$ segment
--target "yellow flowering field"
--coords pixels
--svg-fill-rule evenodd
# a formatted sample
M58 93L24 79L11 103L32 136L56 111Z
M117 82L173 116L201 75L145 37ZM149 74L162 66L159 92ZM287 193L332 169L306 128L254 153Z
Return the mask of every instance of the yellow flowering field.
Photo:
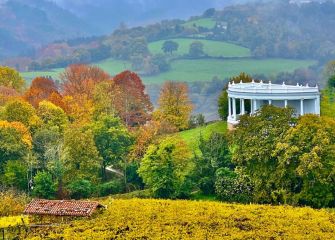
M28 217L26 216L11 216L7 217L0 217L0 228L14 227L18 225L23 225L22 218L24 222L26 224L28 224Z
M45 229L29 234L28 238L33 239L136 239L207 239L211 240L220 239L335 239L335 213L324 210L316 210L309 208L298 208L286 206L251 205L229 204L216 202L167 200L135 199L126 200L109 198L102 202L108 206L103 213L90 218L77 220L65 225L45 231Z

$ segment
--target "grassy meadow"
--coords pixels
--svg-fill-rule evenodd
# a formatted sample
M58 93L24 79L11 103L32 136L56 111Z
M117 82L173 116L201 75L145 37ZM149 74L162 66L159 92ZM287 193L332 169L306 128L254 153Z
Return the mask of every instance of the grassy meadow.
M200 40L184 38L177 38L175 39L169 39L176 42L179 44L178 50L175 52L173 52L173 55L178 56L188 54L191 43L195 41L199 41L203 43L204 47L204 52L210 57L248 57L252 55L249 49L238 45L225 42L208 40ZM163 43L167 40L161 40L159 41L151 42L148 46L151 53L155 54L164 53L162 50Z
M193 150L197 150L200 137L201 135L205 138L209 138L209 137L213 132L224 133L226 132L227 128L227 123L224 121L219 121L207 125L188 130L187 130L177 133L187 144Z
M315 210L311 208L300 208L288 206L280 206L229 204L217 202L201 201L171 200L136 199L114 199L110 197L100 202L106 205L106 210L100 215L75 221L70 224L64 224L57 227L38 229L29 233L25 239L69 239L73 240L80 239L209 239L213 240L220 239L334 239L335 229L335 213L324 210Z
M189 21L185 22L187 23L182 24L182 26L191 28L192 27L202 27L210 29L214 28L216 23L212 18L200 18L200 19Z
M307 60L274 59L264 59L260 60L250 59L224 60L216 59L198 59L194 60L177 60L172 62L170 71L155 76L145 77L143 78L146 83L160 83L169 80L189 82L204 81L211 81L215 75L221 79L229 78L238 75L243 71L249 74L264 74L270 76L275 75L280 72L291 72L299 68L305 68L314 64L315 64L315 61Z
M274 75L280 72L291 72L299 68L305 68L316 63L312 60L271 59L263 59L259 60L246 58L244 59L227 60L215 59L201 59L187 60L189 59L176 60L171 63L171 70L154 76L146 76L142 77L145 84L160 84L167 80L181 81L185 82L206 81L211 81L215 75L221 79L232 77L243 71L249 74L257 74ZM124 70L131 68L131 64L126 61L111 59L105 60L95 64L103 69L110 74L114 75ZM59 79L59 73L65 69L58 68L53 70L40 72L21 72L22 76L26 79L28 86L34 77L41 76L50 76L55 79Z

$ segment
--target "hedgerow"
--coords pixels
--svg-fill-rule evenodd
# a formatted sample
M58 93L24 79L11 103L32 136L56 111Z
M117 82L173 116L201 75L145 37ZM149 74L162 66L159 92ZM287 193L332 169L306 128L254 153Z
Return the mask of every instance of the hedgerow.
M181 200L176 201L168 200L135 199L125 200L107 198L104 202L108 207L102 214L88 219L82 219L53 228L49 231L38 231L29 235L27 239L69 239L73 240L80 239L215 239L334 239L335 229L335 213L324 210L316 210L308 207L300 208L288 206L281 206L228 204L216 202L189 201Z

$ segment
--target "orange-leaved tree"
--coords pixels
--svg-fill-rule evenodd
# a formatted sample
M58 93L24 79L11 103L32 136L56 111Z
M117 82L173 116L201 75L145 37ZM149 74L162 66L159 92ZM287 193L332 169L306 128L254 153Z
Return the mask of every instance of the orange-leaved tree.
M124 71L113 78L114 83L119 89L119 97L116 98L115 106L118 113L128 127L134 127L145 124L151 117L151 113L153 109L153 106L148 95L145 92L145 87L140 77L136 73L129 71Z
M38 77L33 80L31 85L29 89L25 92L24 97L25 100L27 101L36 108L37 108L39 103L44 100L47 100L53 93L55 94L59 94L56 85L52 79L47 77Z
M98 67L81 64L74 64L76 65L71 65L62 73L61 73L60 77L63 83L62 85L64 93L64 95L69 95L74 97L79 95L85 95L89 98L93 98L93 92L95 84L111 78L108 74Z

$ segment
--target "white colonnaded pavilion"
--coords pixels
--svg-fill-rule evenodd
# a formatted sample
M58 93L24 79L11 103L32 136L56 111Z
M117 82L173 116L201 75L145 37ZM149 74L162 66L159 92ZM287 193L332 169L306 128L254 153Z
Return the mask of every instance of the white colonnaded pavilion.
M295 115L314 114L320 115L320 94L318 86L310 87L308 84L304 86L299 84L295 85L277 84L272 84L271 82L265 83L262 81L256 83L253 79L252 82L246 83L241 82L239 83L229 82L227 91L228 95L228 107L229 113L227 121L229 126L232 127L237 124L238 124L240 116L246 114L253 114L263 106L266 105L271 105L279 107L293 107ZM250 106L249 113L245 107L248 100L249 102L248 106ZM237 112L239 108L239 114Z

